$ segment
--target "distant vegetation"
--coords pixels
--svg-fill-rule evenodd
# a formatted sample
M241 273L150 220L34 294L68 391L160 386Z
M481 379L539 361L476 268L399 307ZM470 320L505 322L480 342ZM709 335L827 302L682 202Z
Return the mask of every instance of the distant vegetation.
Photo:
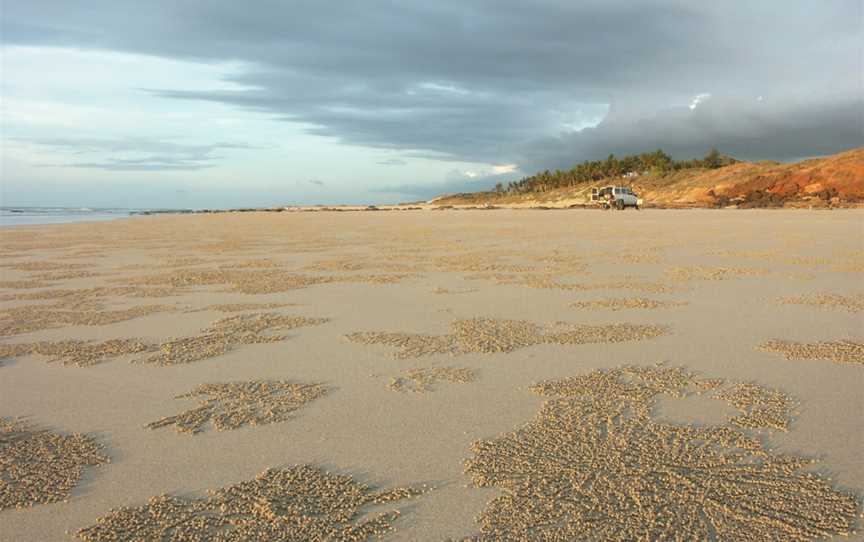
M552 173L548 170L507 184L498 183L494 191L500 194L508 193L512 194L544 192L557 188L572 187L582 183L597 181L608 178L625 177L635 177L643 175L664 175L674 171L697 168L715 169L737 161L721 154L714 148L703 159L674 160L659 148L656 152L625 156L621 159L611 154L606 160L585 161L566 171L557 170Z

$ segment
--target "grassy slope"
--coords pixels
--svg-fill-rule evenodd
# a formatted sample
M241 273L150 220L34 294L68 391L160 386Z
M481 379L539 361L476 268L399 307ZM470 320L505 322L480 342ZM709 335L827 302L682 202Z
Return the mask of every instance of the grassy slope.
M827 157L788 164L772 162L749 163L743 162L716 169L693 169L680 171L664 176L644 176L628 180L612 179L539 193L503 195L487 192L454 195L438 199L434 202L439 205L469 205L534 206L562 207L582 204L588 201L591 187L613 184L629 185L650 205L669 207L712 207L738 204L742 206L800 206L855 205L864 203L864 147Z

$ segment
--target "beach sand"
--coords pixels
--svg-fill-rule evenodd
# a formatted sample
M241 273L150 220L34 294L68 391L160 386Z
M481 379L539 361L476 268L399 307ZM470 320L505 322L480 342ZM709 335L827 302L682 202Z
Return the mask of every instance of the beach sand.
M359 539L380 534L392 540L654 538L670 530L693 539L862 540L861 497L864 493L864 211L425 211L250 213L143 217L118 221L0 229L0 429L0 541L125 540L134 524L139 536L185 520L193 541L233 530L252 539Z

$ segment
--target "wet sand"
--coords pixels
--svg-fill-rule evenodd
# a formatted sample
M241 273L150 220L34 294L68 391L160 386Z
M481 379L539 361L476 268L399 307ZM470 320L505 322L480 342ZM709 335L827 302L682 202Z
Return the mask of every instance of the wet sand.
M0 525L0 541L100 540L184 521L194 541L230 531L259 539L359 539L380 534L391 540L649 538L673 531L690 538L805 540L862 540L864 421L864 211L544 211L493 210L218 214L144 217L120 221L0 229L0 419Z

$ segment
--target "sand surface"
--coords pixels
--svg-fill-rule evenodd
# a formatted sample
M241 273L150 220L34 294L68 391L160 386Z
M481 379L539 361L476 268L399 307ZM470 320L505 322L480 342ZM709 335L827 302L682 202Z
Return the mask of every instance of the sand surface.
M494 210L227 214L145 217L112 222L0 229L0 419L0 537L1 541L125 540L134 524L140 537L186 521L193 541L231 532L263 540L384 536L391 540L649 538L674 531L685 538L807 540L862 539L861 500L864 490L864 211L534 211Z

